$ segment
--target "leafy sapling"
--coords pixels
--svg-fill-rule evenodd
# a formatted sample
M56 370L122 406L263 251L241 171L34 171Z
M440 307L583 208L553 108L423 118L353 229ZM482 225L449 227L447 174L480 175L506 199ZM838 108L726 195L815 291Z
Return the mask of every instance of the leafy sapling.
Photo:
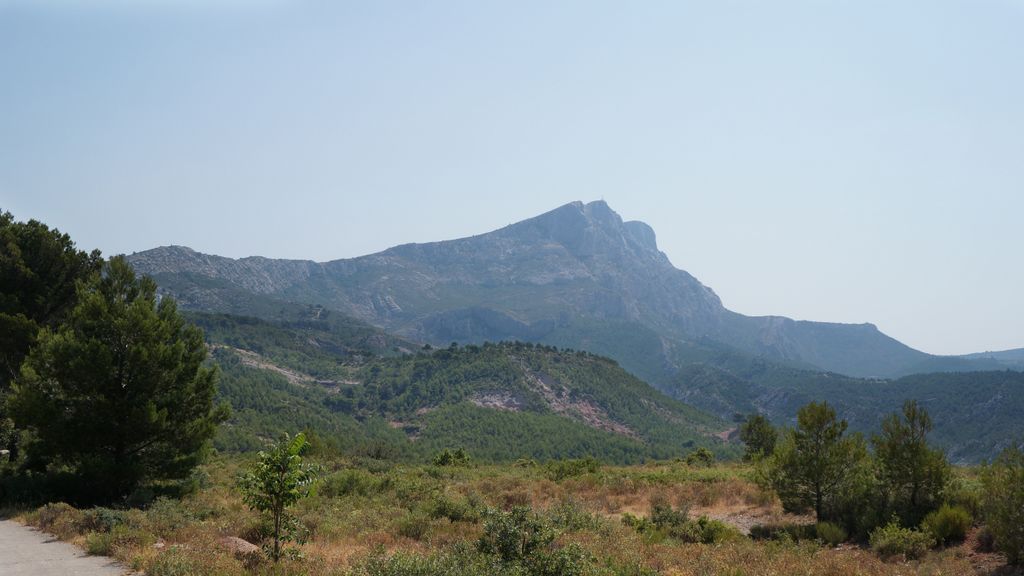
M281 558L281 541L290 537L288 508L304 497L308 496L319 471L317 467L303 462L302 454L309 446L304 434L300 433L293 438L286 435L269 449L258 453L257 459L239 479L239 486L243 495L243 500L251 509L260 511L271 518L273 526L273 547L271 556L275 562Z

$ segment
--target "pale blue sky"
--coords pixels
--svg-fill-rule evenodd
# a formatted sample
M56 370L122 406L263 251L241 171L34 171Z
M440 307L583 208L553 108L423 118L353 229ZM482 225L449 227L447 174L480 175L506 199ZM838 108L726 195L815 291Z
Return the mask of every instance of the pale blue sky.
M71 234L81 246L118 254L173 243L212 253L326 260L361 255L401 243L445 239L481 233L576 200L604 199L625 218L647 221L672 261L713 288L730 308L746 314L782 314L801 319L875 323L890 335L928 352L959 353L1024 346L1024 52L1024 0L901 1L497 2L111 1L77 2L0 0L0 205L21 219L38 218Z

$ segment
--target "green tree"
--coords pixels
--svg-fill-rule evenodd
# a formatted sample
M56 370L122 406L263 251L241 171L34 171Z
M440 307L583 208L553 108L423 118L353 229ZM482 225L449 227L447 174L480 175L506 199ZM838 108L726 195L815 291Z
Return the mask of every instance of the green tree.
M10 384L18 375L24 358L35 344L40 328L54 328L65 320L75 301L77 283L97 273L102 263L98 250L88 253L77 250L70 237L33 220L26 223L16 222L10 213L0 211L0 446L10 449L12 461L17 455L16 433L12 423L4 413L4 399L10 391Z
M942 498L951 476L950 467L943 453L928 446L927 435L932 429L932 422L926 410L918 405L916 401L906 401L901 414L892 414L883 421L880 434L873 435L872 442L877 462L880 486L892 510L898 515L905 526L915 526L930 512L937 509L942 503Z
M796 429L787 431L771 458L766 461L768 483L775 489L787 510L799 510L814 509L818 521L832 519L841 513L840 503L849 478L861 476L852 472L862 469L867 457L866 444L860 436L844 437L847 421L837 419L835 411L826 403L813 402L798 410L798 425Z
M741 424L739 433L741 441L745 444L746 448L744 458L748 460L771 456L774 451L778 436L778 432L767 418L761 414L752 414Z
M157 302L155 282L148 278L138 278L123 257L115 257L105 265L102 275L78 286L77 301L66 322L54 330L43 331L23 365L8 403L16 425L31 431L35 438L28 448L28 467L70 469L84 481L78 485L92 489L79 497L90 499L113 500L127 495L142 484L183 481L204 458L217 425L227 417L227 408L214 406L216 371L202 366L207 352L201 331L183 320L170 297Z
M259 452L256 460L239 480L239 486L242 492L244 501L250 508L270 516L273 526L273 547L271 555L275 562L280 558L282 540L288 537L290 523L287 509L302 498L307 496L317 476L317 468L303 462L302 454L308 447L305 435L301 432L292 439L286 435L268 450Z
M993 463L985 468L982 473L983 497L982 505L985 522L994 537L995 547L1005 554L1010 564L1019 565L1024 563L1024 452L1018 447L1011 447L1003 452Z

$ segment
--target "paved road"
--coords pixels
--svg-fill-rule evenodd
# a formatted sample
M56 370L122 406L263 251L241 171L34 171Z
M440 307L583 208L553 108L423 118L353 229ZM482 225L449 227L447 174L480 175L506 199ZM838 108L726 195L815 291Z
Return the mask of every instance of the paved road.
M130 572L109 558L88 556L81 550L73 545L62 542L47 534L26 527L13 521L4 520L0 522L0 576L120 576Z

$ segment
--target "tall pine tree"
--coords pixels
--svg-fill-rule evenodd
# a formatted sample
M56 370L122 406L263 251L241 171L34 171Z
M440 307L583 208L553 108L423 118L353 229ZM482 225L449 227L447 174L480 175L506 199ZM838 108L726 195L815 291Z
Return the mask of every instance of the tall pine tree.
M29 466L70 469L95 491L79 496L84 499L113 500L127 495L141 484L183 480L204 457L217 425L226 418L226 408L214 406L216 370L202 366L207 353L201 331L183 320L171 298L157 299L155 282L148 278L138 278L123 257L115 257L105 265L102 275L78 288L77 302L66 323L52 331L43 332L24 363L8 405L17 425L33 432L35 439L28 449Z

